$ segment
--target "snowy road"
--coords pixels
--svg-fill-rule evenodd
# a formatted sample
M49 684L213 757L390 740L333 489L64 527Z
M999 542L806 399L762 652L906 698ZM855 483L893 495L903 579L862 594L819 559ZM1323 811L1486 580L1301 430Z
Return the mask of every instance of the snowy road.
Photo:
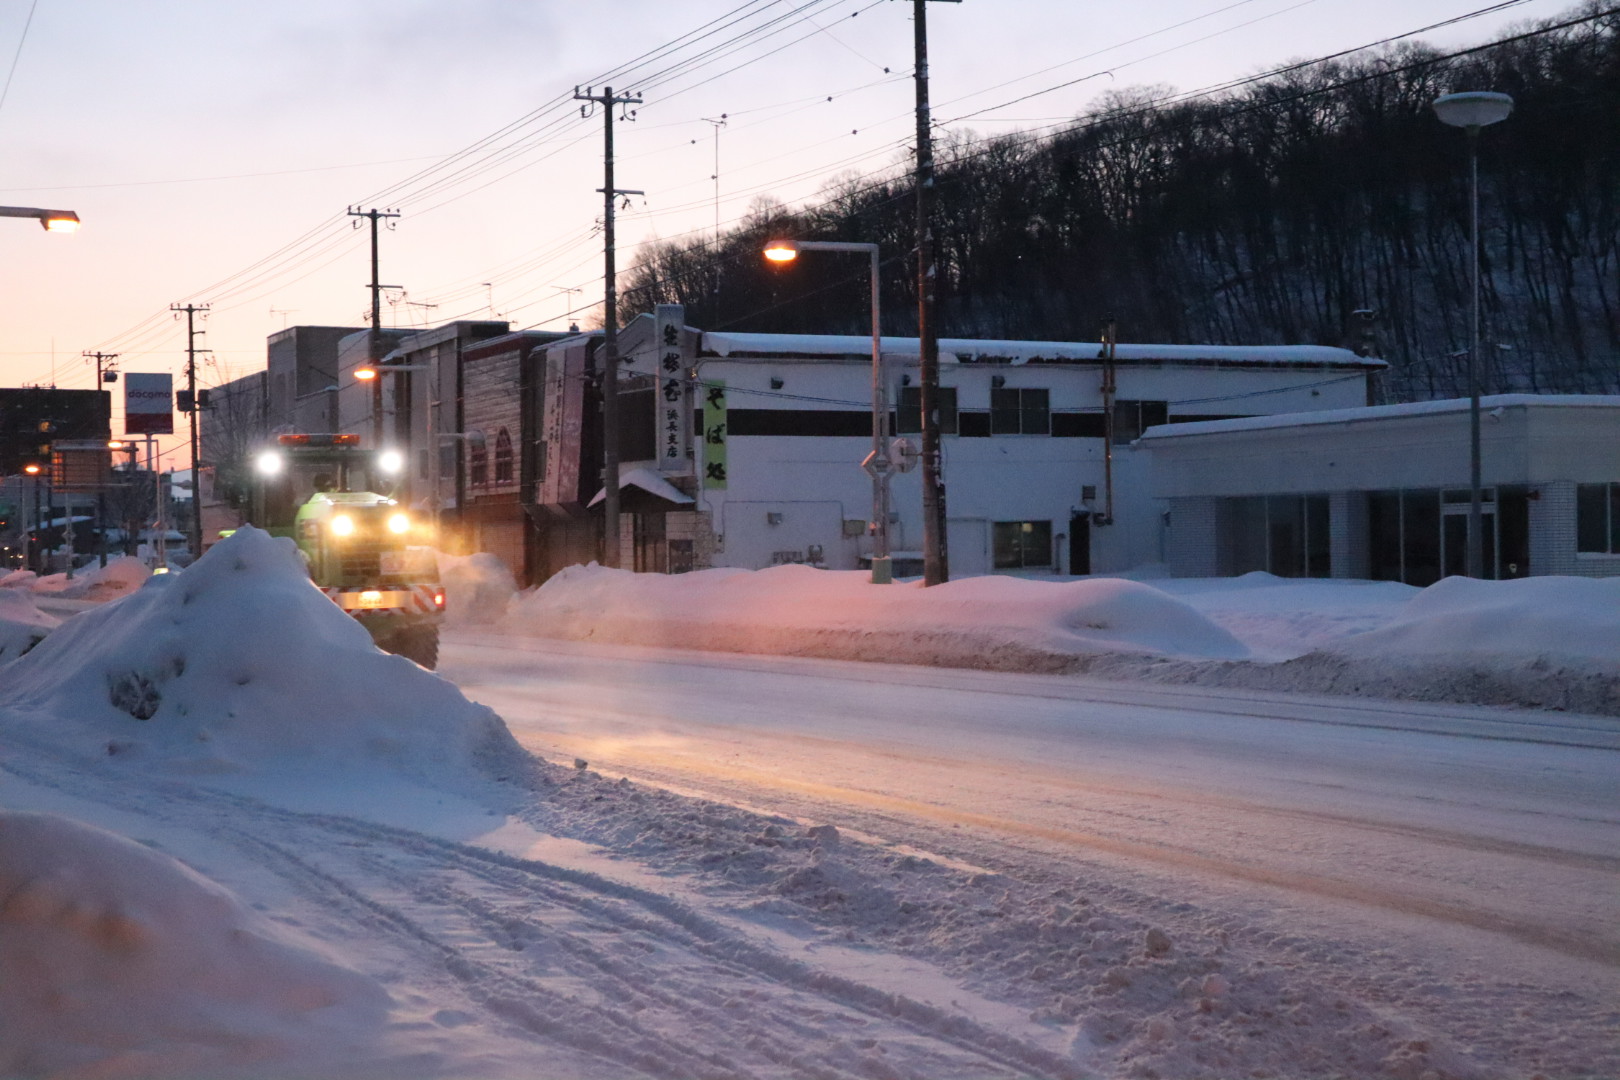
M538 753L716 798L824 821L1011 874L1086 877L1145 908L1219 910L1255 939L1281 935L1334 977L1395 1006L1428 1014L1452 1031L1461 1023L1483 1040L1512 1037L1513 1011L1514 987L1540 1001L1571 994L1620 1001L1620 726L1612 720L1538 713L1091 683L1080 679L600 646L462 632L445 646L443 673L503 716L521 741Z

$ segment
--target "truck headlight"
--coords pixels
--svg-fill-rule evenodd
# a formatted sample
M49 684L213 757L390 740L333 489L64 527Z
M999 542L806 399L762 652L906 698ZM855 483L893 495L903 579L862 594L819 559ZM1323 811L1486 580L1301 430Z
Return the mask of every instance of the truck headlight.
M337 536L349 536L354 532L355 526L354 520L349 515L338 515L331 520L330 528L332 533Z
M282 470L284 462L281 455L272 451L267 451L257 456L255 463L257 471L263 476L277 476Z
M390 532L397 534L405 533L410 530L411 524L408 515L401 513L395 513L388 518L387 525Z

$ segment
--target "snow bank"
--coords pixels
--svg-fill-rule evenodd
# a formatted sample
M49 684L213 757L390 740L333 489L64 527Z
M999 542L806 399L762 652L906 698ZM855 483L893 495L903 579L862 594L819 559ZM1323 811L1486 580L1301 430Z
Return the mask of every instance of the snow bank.
M151 571L141 560L127 556L118 556L110 559L105 567L93 566L75 571L71 580L63 572L39 578L29 584L33 591L63 599L111 600L135 590L151 575Z
M1250 648L1256 660L1285 660L1331 646L1348 637L1387 625L1420 590L1397 582L1321 579L1288 579L1257 571L1234 578L1155 580L1154 586L1180 599L1228 631Z
M452 625L496 624L505 614L509 604L518 590L514 576L504 563L492 553L478 553L468 556L454 556L439 552L437 556L439 570L446 594L446 621Z
M791 565L756 571L721 569L681 575L636 574L593 565L569 567L515 604L506 622L513 629L552 636L701 649L825 656L892 662L1021 669L1059 668L1075 655L1110 653L1236 658L1248 655L1242 643L1185 604L1152 587L1115 578L1046 583L1007 577L973 577L926 589L917 584L873 586L865 573L829 571Z
M364 1040L385 1018L390 998L376 982L285 941L226 890L170 858L123 837L55 815L0 811L0 1076L192 1076L221 1066L264 1065L306 1044L334 1048Z
M1464 657L1475 660L1542 658L1563 664L1592 664L1613 669L1620 664L1620 579L1542 577L1493 582L1451 576L1418 593L1392 622L1341 641L1331 650L1348 656L1376 657L1393 661Z
M0 588L24 588L31 587L37 576L33 571L19 569L0 573Z
M38 734L82 752L162 760L185 771L218 773L330 767L353 779L359 770L382 770L426 780L447 780L494 768L504 774L525 758L495 713L467 701L454 686L405 659L376 650L366 631L311 585L292 542L244 527L183 572L151 577L137 593L76 615L25 656L0 671L0 707L12 707Z
M33 599L28 593L12 589L0 589L0 664L16 658L29 650L59 624L59 619L39 610Z

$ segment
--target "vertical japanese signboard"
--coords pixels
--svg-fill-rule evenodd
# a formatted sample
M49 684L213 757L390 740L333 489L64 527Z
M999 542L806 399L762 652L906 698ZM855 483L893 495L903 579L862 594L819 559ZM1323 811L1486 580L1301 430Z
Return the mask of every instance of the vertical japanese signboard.
M172 410L172 375L165 373L125 373L125 433L132 435L172 434L174 430Z
M727 414L726 387L724 382L703 382L698 385L703 398L703 423L702 486L709 489L725 489L727 485Z
M655 335L658 379L660 388L655 415L657 419L656 445L660 472L668 474L687 474L690 468L691 427L693 412L690 385L686 372L687 361L682 349L683 305L659 304L655 311Z
M576 341L570 345L551 348L545 354L542 428L543 460L536 501L541 506L565 507L579 503L580 463L583 421L585 369L585 347Z

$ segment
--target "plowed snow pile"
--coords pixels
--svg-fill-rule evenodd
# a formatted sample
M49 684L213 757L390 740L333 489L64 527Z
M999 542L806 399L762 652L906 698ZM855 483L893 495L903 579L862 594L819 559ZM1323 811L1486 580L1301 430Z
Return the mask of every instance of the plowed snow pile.
M671 576L608 569L594 565L568 568L516 603L506 621L512 628L553 636L700 649L779 653L955 666L1059 669L1075 656L1107 653L1237 659L1249 655L1244 645L1191 607L1151 586L1115 578L1052 583L1004 577L967 578L925 590L919 583L873 586L866 574L787 565L759 571L721 569Z
M31 595L21 590L0 588L0 665L26 652L58 625L60 620L39 610Z
M1596 579L1553 577L1490 581L1451 576L1420 592L1387 625L1343 639L1333 649L1345 655L1407 661L1439 658L1502 659L1512 662L1539 659L1564 665L1591 665L1613 669L1620 660L1620 578Z
M0 811L0 1076L99 1076L198 1074L273 1060L306 1043L322 1045L327 1053L363 1042L387 1015L389 996L376 982L287 941L228 892L167 856L108 832L54 815Z
M20 583L35 592L63 599L83 599L103 602L114 599L133 591L152 575L148 567L138 559L126 556L119 556L109 560L105 567L93 566L76 571L71 579L63 572Z
M79 614L20 659L0 671L0 708L13 708L36 736L88 755L158 760L189 773L339 770L351 783L370 769L448 784L476 776L482 767L526 760L495 713L467 701L455 687L402 658L377 651L366 631L311 585L292 542L247 527L216 546L184 573L157 576L122 600Z

